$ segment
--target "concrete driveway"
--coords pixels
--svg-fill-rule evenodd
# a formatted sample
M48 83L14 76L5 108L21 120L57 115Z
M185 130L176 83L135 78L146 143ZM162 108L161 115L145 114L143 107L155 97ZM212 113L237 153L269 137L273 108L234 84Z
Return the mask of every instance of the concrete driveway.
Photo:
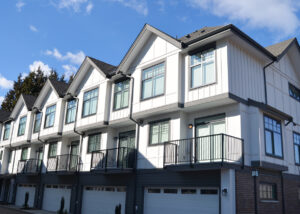
M14 209L1 206L0 207L0 213L3 214L27 214L29 213L25 212L17 210Z

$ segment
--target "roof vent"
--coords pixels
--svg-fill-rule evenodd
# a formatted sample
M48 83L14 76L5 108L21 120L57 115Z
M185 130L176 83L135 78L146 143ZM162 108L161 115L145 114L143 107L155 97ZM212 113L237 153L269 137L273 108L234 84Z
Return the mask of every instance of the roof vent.
M190 34L188 34L187 33L186 38L190 38Z

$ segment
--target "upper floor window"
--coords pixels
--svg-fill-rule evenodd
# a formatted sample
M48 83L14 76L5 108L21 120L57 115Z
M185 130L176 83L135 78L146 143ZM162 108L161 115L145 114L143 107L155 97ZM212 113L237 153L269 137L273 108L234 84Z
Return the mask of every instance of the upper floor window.
M28 147L26 147L22 149L21 156L21 160L27 160L28 152Z
M296 133L293 134L294 141L294 145L295 159L296 164L300 164L300 134Z
M278 157L282 157L283 156L282 141L281 126L281 122L277 120L271 118L267 116L264 116L264 124L265 132L266 154Z
M48 157L51 158L56 157L57 153L57 143L51 143L50 145L49 143L49 148Z
M117 83L115 83L114 92L114 110L116 110L128 107L129 95L129 80L127 80Z
M215 53L214 49L211 49L203 52L199 52L191 56L190 68L191 70L191 88L201 87L202 86L213 83L216 81L215 62Z
M0 160L2 160L3 155L3 151L4 150L0 151Z
M27 117L28 116L23 116L25 117L20 118L18 130L18 136L21 136L25 134L26 125Z
M159 64L143 70L142 75L142 94L141 99L145 99L157 96L162 95L164 94L165 86L165 64L164 62Z
M98 88L91 90L84 93L83 102L83 107L82 116L85 117L91 115L96 114L97 110L98 92Z
M7 123L5 123L4 128L3 140L5 140L9 139L10 131L11 123L9 122Z
M150 124L150 145L154 145L156 144L163 143L169 140L169 121L162 121L160 122L155 122Z
M260 199L265 200L277 200L277 191L276 184L270 184L264 183L260 183L259 188Z
M299 101L300 101L300 89L299 89L290 83L289 84L289 92L290 96Z
M94 151L96 151L100 149L101 138L101 134L92 134L94 135L89 135L88 142L88 147L87 152L90 153Z
M66 121L67 125L69 123L71 123L75 121L76 113L76 100L74 99L69 101L68 100L67 107L66 117Z
M33 132L36 133L40 131L41 123L41 117L42 113L39 112L35 114L34 127Z
M56 105L53 105L48 107L47 106L45 118L45 123L44 127L47 128L52 127L54 126L55 116L56 109Z

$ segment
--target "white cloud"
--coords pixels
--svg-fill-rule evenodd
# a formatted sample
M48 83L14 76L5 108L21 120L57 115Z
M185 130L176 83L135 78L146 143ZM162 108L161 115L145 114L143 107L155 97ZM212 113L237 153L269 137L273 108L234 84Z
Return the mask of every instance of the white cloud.
M86 11L89 15L90 14L92 9L93 9L93 5L90 1L86 7Z
M30 66L29 64L29 68L31 72L36 72L40 67L41 72L42 70L43 72L46 76L49 76L51 72L52 69L49 67L50 66L46 64L41 61L34 61ZM23 73L22 75L22 79L24 76L27 77L25 76L29 74Z
M67 79L71 78L69 77L75 74L77 70L77 69L76 67L72 65L66 64L67 65L62 65L63 68L65 72L64 75L66 79Z
M31 25L30 24L29 29L34 32L38 32L38 30L35 26Z
M64 55L60 53L58 49L54 48L53 50L46 50L45 53L46 55L55 57L57 60L64 61L69 61L70 63L80 65L84 59L85 57L85 55L83 51L80 51L76 53L68 52Z
M157 2L155 3L157 3L159 7L159 11L164 12L165 10L165 1L163 0L157 0Z
M274 32L281 37L285 37L294 34L297 30L300 24L299 18L297 17L296 13L300 6L297 0L239 0L241 1L233 0L186 0L192 7L204 9L219 17L226 17L232 21L238 21L243 23L250 27L257 28L267 28L269 31Z
M148 14L148 10L147 1L145 0L106 0L112 2L117 2L121 4L126 7L133 9L139 13L145 16L149 15Z
M21 12L22 9L25 5L25 3L21 0L17 2L16 5L17 11Z
M92 3L87 0L53 0L52 2L56 8L57 7L59 9L68 9L74 11L76 13L77 13L81 12L81 8L84 7L86 8L86 12L87 11L92 9Z
M0 74L0 88L5 89L11 89L13 86L13 81L7 79Z
M5 98L6 97L0 96L0 105L1 105Z

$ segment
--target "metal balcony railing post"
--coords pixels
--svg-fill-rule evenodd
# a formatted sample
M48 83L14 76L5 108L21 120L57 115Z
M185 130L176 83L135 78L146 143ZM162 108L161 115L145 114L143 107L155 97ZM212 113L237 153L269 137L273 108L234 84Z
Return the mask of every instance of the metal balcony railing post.
M166 151L166 142L164 142L164 150L163 163L163 167L165 167Z
M94 152L93 150L91 158L90 169L93 169L93 162L94 156Z
M59 157L57 155L56 157L56 165L55 170L57 173L58 166L58 164L59 160L58 162Z
M224 159L224 134L222 134L222 145L221 143L222 148L221 152L222 152L221 156L222 160L221 163L223 167Z
M106 149L105 163L105 172L107 169L107 165L108 153L108 149Z
M194 159L194 163L197 163L197 154L198 156L197 151L198 151L197 148L197 138L194 138L194 155L195 153Z
M117 150L117 168L119 168L120 155L120 151L122 147L119 147Z
M124 151L125 149L123 147L123 151L122 164L122 170L124 167L124 156L125 152ZM125 161L125 163L126 163L126 162ZM127 166L126 167L127 169Z
M242 168L244 168L245 164L245 157L244 144L244 140L243 139L241 140L242 146L242 152L241 150L242 154Z
M175 145L175 164L179 163L178 162L178 145Z

